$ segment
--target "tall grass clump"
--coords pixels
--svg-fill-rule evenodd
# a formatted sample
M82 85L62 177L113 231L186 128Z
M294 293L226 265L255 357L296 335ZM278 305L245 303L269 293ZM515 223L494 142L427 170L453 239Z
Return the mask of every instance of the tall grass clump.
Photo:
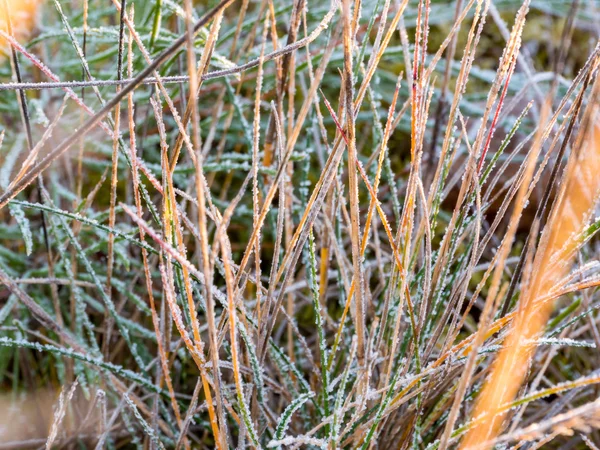
M600 10L594 1L566 0L202 0L0 0L0 448L310 449L596 449L600 447L600 314L599 212L600 180Z

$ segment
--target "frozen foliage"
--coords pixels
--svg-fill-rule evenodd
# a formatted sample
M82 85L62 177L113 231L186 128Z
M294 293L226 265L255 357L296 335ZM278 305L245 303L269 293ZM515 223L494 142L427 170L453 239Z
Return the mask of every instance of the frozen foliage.
M598 374L600 264L598 260L600 139L598 12L592 2L490 1L223 0L207 2L180 0L53 2L0 2L0 37L7 47L0 68L0 334L0 384L14 396L46 386L59 386L41 444L49 448L218 448L428 449L514 447L593 448L600 423L593 411ZM70 427L77 414L94 432ZM22 10L22 3L35 4L36 11Z

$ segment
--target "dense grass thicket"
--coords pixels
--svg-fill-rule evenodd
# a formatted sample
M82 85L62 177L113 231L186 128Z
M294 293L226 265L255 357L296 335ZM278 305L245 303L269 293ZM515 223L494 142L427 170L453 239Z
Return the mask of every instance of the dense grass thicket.
M285 449L598 449L600 445L600 273L597 204L600 191L600 4L595 0L43 0L0 0L0 448Z

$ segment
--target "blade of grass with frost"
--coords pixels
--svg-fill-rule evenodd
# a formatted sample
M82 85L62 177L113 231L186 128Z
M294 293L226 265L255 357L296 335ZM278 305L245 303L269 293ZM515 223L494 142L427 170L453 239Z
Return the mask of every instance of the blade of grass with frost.
M185 294L186 290L183 272L181 266L174 265L173 271L174 273L174 282L176 289L176 293L175 297L177 302L182 308L184 320L185 325L186 323L192 330L194 326L191 314L189 308L186 307L187 299Z
M109 210L109 227L114 229L116 220L115 207L117 194L118 172L119 139L120 135L121 102L118 102L115 106L114 116L113 141L111 172L111 184ZM126 5L126 0L122 0L119 21L119 31L117 61L117 80L121 80L123 73L124 23L124 17ZM108 297L112 295L112 288L111 281L114 267L115 237L111 232L108 237L106 288ZM103 341L103 347L108 354L113 323L107 312L104 319L105 325L105 333ZM117 93L120 89L120 85L116 87ZM121 147L124 151L124 143L121 143Z
M370 446L371 440L375 437L376 431L384 415L385 410L390 403L392 399L393 394L395 390L396 384L400 377L401 371L400 367L396 369L395 373L390 382L390 386L386 392L384 397L379 406L373 409L376 409L376 414L374 418L373 417L373 422L367 433L361 446L359 450L367 450Z
M257 390L257 397L260 404L264 405L266 398L264 387L263 370L259 363L255 347L249 337L242 321L238 321L237 324L240 335L248 351L248 355L251 369L252 369L254 377L253 383Z
M310 272L310 282L312 294L312 300L315 317L315 321L317 328L319 343L321 374L323 405L323 412L326 419L330 414L329 403L329 372L327 366L327 347L323 325L323 320L321 314L321 307L319 297L319 290L317 274L317 265L315 253L314 237L311 229L309 236L309 250ZM329 425L325 425L325 436L331 437Z
M350 356L343 373L341 382L337 391L333 412L331 439L333 445L337 445L340 435L339 437L341 423L337 422L344 419L344 413L342 410L342 403L344 400L343 396L346 394L346 386L349 380L349 376L356 352L356 341L353 337L350 352Z
M243 109L237 96L229 80L225 79L224 82L226 87L226 91L231 101L235 111L240 121L243 134L245 141L249 148L252 148L253 144L253 140L251 132L252 128L249 124L244 115Z
M369 42L369 39L365 38L361 47L356 61L356 65L354 74L354 78L357 79L360 71L363 67L364 56L366 51L367 46ZM365 36L370 36L380 5L382 0L377 0L372 14L366 29ZM381 25L378 29L378 34L381 32L382 28ZM385 14L382 14L382 19L385 20ZM387 8L384 7L384 11L387 12ZM386 1L389 3L389 0Z
M293 415L298 409L302 407L307 400L314 396L314 392L307 392L309 393L304 393L297 397L287 406L277 422L276 430L275 431L274 440L279 441L283 439L291 421Z
M0 326L3 326L5 321L11 313L18 301L18 297L16 295L12 294L10 294L5 304L0 309Z
M32 250L33 246L33 242L31 230L29 220L25 215L22 209L19 205L9 205L9 209L10 215L14 218L17 223L24 241L26 254L27 256L31 255Z
M344 102L346 117L346 130L347 138L346 145L348 152L348 185L350 201L351 234L352 259L355 284L354 300L356 311L355 326L358 339L357 357L361 366L365 364L366 351L365 338L366 319L365 310L364 273L359 249L360 223L359 197L358 180L355 168L358 158L355 134L354 100L353 57L354 34L351 25L351 11L350 0L342 0L343 39L344 55L344 85L345 89ZM362 386L366 393L367 386Z
M575 233L568 239L560 250L553 257L548 266L549 270L557 269L560 264L561 260L573 257L576 253L582 249L583 245L590 241L595 234L600 230L600 217L598 217L590 224L586 226L580 231Z
M475 214L468 214L473 202L465 202L462 206L458 205L455 210L459 211L450 232L447 231L444 240L448 239L448 246L446 252L441 252L441 247L436 260L436 267L445 262L441 267L436 288L433 294L432 307L433 315L428 322L427 327L429 332L444 304L443 297L447 294L445 287L452 284L446 280L451 271L453 262L457 251L458 251L461 237L467 228L477 217ZM463 252L458 258L464 259L465 255ZM474 202L475 197L473 192L471 196ZM456 272L451 275L456 278Z
M558 151L555 162L550 175L550 179L546 186L545 190L539 205L536 211L536 220L541 222L544 218L548 205L553 203L550 196L557 182L559 170L569 141L571 137L575 121L581 108L584 94L591 80L591 72L588 72L584 80L579 94L574 104L569 111L572 113L562 144ZM511 281L502 310L502 314L505 314L510 306L517 283L520 278L525 260L526 254L522 252ZM552 142L551 147L540 168L540 172L544 168L548 157L554 146L556 141L560 135L558 132L556 137ZM527 247L532 236L534 237L534 244L537 243L537 233L535 236L530 233L527 237L523 247Z
M153 19L151 35L149 44L149 48L150 52L152 52L156 39L159 34L161 26L162 8L162 0L156 0L154 7L154 15Z
M392 248L397 269L402 272L403 266L399 255L399 251L396 245L384 212L381 207L381 203L377 198L376 194L370 184L366 174L360 162L357 162L357 168L364 182L368 189L371 196L375 201L375 205L379 214L383 226L387 235L389 243ZM418 330L414 314L414 307L412 302L408 282L407 284L404 279L403 282L405 287L404 292L406 296L407 304L409 311L409 315L411 326L416 340L416 334Z
M227 298L228 300L227 311L229 318L230 333L232 360L234 377L238 404L247 432L255 447L261 449L258 436L251 418L250 411L246 403L244 396L243 385L239 369L237 334L237 316L235 308L234 288L234 280L230 265L230 250L227 243L222 236L221 248L224 266L227 289Z
M577 299L560 311L556 317L550 321L547 328L552 330L548 336L553 337L558 335L568 327L591 314L600 308L600 306L596 305L589 308L569 320L562 325L558 326L563 320L569 317L572 313L578 309L581 304L581 299Z
M156 445L161 449L164 450L165 448L163 444L152 428L144 419L140 413L134 402L132 401L127 393L124 393L123 396L127 404L132 411L135 417L141 425L144 432L152 441Z
M472 248L475 242L473 239L470 240L465 251L457 255L460 243L459 239L464 230L462 229L457 233L456 229L451 241L451 246L448 252L448 261L444 266L440 278L440 282L434 292L430 318L426 323L428 333L430 332L438 319L440 314L444 311L445 305L445 300L449 298L450 292L446 289L450 286L453 286L460 274L458 271L452 271L453 267L460 267L466 259L470 256ZM476 218L475 216L469 216L469 222L474 222ZM455 261L455 256L458 256Z
M413 231L416 202L417 177L415 176L421 163L422 143L424 132L424 127L419 125L418 121L426 121L431 95L427 100L426 88L428 80L423 77L425 51L428 32L429 4L425 4L425 17L421 22L421 11L423 7L423 2L419 3L419 14L417 22L417 44L423 34L423 45L421 61L418 61L418 46L415 46L415 52L411 101L412 110L411 131L411 166L406 195L405 204L401 220L398 224L398 238L402 239L400 234L404 231L404 240L400 240L403 254L403 264L410 266L409 257L411 241L410 237ZM414 345L413 349L415 358L416 370L420 371L421 362L420 351L418 344L420 330L415 324L413 307L406 279L401 280L405 287L406 298L411 320L412 333L414 337ZM392 345L392 355L395 350L397 331L397 324ZM387 372L386 379L390 379L391 361ZM418 411L420 408L420 394L417 404Z
M392 132L393 115L395 108L401 84L402 74L401 72L397 79L395 90L388 112L385 130L381 130L381 142L379 148L379 152L378 163L373 184L373 190L376 195L378 191L384 159L389 159L388 149L387 148L390 136ZM365 253L372 215L377 199L372 197L370 200L369 208L363 234L361 250L361 256ZM379 119L373 99L372 89L367 90L368 95L372 109L375 123L378 124L377 128L381 129Z
M267 15L263 28L261 50L256 83L256 91L254 101L254 112L252 134L252 176L253 180L252 191L253 227L256 228L260 205L258 172L260 139L260 106L263 83L263 61L267 36L267 32L269 28L269 18ZM260 248L261 236L259 235L256 240L254 252L255 258L255 277L257 285L256 294L256 312L259 330L261 328L261 324L263 312L261 308L262 299L261 290L261 250ZM261 404L264 399L260 398ZM227 89L229 92L229 84ZM242 122L244 120L242 114Z

